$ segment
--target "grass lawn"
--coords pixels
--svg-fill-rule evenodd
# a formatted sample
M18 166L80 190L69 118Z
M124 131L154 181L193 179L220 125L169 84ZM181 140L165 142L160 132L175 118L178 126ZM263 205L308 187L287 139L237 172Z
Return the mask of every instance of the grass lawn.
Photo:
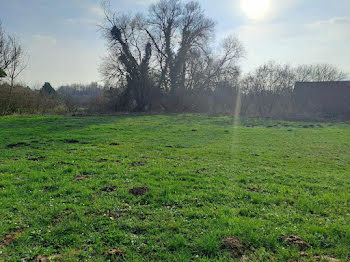
M0 117L0 261L107 261L227 261L234 257L246 261L324 261L334 259L346 262L350 257L350 123L300 123L264 120L242 119L239 126L235 128L231 117L214 117L199 115L163 115L147 116L136 115L130 116L72 117L43 116L31 117ZM300 237L303 245L281 239L291 234ZM232 245L225 243L232 239L238 243Z

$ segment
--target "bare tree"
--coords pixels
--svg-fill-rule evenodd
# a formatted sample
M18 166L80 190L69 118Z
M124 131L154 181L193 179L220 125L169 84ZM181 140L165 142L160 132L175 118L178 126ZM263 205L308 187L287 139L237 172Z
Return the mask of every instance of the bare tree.
M160 78L158 82L158 87L166 89L164 90L169 91L169 75L170 67L173 63L174 58L175 38L177 38L178 30L181 21L182 9L182 3L178 0L162 0L157 3L150 6L147 22L147 27L145 27L145 30L149 36L153 43L155 48L159 65L160 72Z
M270 116L274 108L281 109L281 102L289 101L295 82L295 76L293 68L287 64L279 64L273 61L272 61L260 66L254 71L250 73L241 80L241 89L245 96L245 103L249 103L252 108L253 106L253 112L261 116Z
M2 77L7 77L10 81L10 89L8 95L7 104L5 113L7 113L11 106L13 89L15 85L15 80L23 71L27 67L24 58L24 52L21 45L16 37L9 35L4 32L0 22L0 69Z
M14 82L17 77L24 71L27 65L25 59L25 55L21 45L20 44L16 38L12 36L13 37L9 37L11 54L10 53L11 62L6 70L7 74L10 79L10 83L11 87L14 87Z
M225 81L237 82L240 71L238 63L244 55L245 51L240 41L235 36L229 36L223 40L218 52L214 52L210 49L192 49L190 53L190 58L188 61L188 67L186 89L192 89L197 88L214 90L217 84L217 83Z
M198 2L189 2L184 6L183 11L180 28L181 30L181 40L178 51L176 55L172 66L170 75L172 88L174 90L178 88L181 89L185 88L186 70L188 59L188 55L192 48L200 48L204 47L209 39L213 34L215 24L210 18L206 18L203 10Z
M14 82L17 77L21 74L26 67L25 59L25 55L22 47L18 40L15 36L8 35L4 32L0 22L0 68L6 75L9 78L11 87L14 87Z
M148 15L146 31L152 41L158 58L160 73L159 86L168 91L185 88L187 66L190 54L194 49L198 49L204 48L207 42L212 35L215 23L212 20L206 17L203 10L198 2L192 1L184 4L178 0L162 0L157 3L152 5L149 11Z
M148 41L148 37L142 29L143 20L141 15L129 16L110 13L107 9L106 14L106 24L104 27L105 36L109 42L109 55L103 67L104 74L110 79L117 77L124 90L120 101L121 105L124 109L131 109L137 111L142 111L150 104L150 94L152 88L149 73L149 66L152 50L151 45Z

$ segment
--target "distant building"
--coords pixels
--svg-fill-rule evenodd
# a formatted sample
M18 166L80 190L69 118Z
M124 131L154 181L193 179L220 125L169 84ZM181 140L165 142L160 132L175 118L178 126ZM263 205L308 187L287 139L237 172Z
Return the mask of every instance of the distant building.
M328 82L296 82L294 90L294 94L295 102L299 112L306 113L311 113L320 115L328 117L337 117L341 116L343 118L350 119L350 81L330 81Z

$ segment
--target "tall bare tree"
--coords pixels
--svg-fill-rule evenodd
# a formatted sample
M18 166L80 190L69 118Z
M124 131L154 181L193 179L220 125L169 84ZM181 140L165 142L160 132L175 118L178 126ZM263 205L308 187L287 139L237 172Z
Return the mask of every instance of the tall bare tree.
M173 63L174 57L175 38L177 38L178 30L181 21L182 9L182 3L178 0L162 0L150 6L147 21L147 26L145 29L151 40L156 50L157 57L159 64L160 73L160 77L158 83L158 87L166 89L164 90L169 91L169 75L170 67Z
M142 29L142 25L143 21L142 16L138 15L133 16L119 15L112 13L106 10L106 24L104 28L105 35L109 42L109 56L103 68L105 75L109 78L118 77L123 90L120 103L124 109L139 111L143 111L149 106L150 100L150 95L152 90L151 79L149 75L149 67L152 51L151 45L148 41L148 37Z
M0 24L0 68L6 75L9 78L11 87L14 87L14 82L17 77L21 74L26 67L24 50L16 37L6 34L2 28L1 23Z

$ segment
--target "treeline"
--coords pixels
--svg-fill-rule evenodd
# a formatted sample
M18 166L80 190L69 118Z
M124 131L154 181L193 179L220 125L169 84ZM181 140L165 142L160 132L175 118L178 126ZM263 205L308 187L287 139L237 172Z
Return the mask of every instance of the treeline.
M179 0L161 0L149 6L148 12L133 15L114 12L105 1L105 21L100 30L108 44L108 54L103 60L100 69L105 81L103 88L96 83L88 85L72 84L54 89L46 83L40 91L14 85L14 81L23 69L23 51L18 43L0 29L0 78L5 76L5 80L0 86L0 114L45 112L64 113L78 111L100 113L123 112L185 112L227 114L239 113L243 116L286 118L303 113L294 100L293 89L296 81L338 81L346 78L346 74L332 65L324 64L294 66L272 62L261 65L251 72L243 74L240 67L240 61L244 58L245 52L243 45L235 36L229 36L219 42L215 40L215 23L207 17L199 2L192 1L185 3Z

